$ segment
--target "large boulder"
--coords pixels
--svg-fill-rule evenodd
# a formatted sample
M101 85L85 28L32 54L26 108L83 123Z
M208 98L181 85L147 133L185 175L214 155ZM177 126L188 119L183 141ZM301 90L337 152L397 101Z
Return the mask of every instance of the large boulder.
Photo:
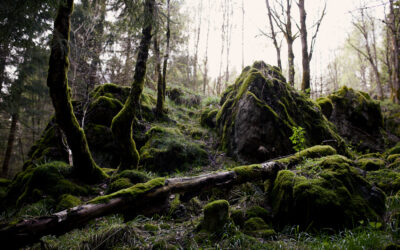
M277 68L267 65L263 62L255 62L252 67L246 67L234 84L228 87L221 99L221 108L216 117L217 127L221 140L222 148L239 160L246 162L261 162L276 157L293 153L293 145L290 139L293 127L302 127L305 131L306 146L310 146L329 142L341 153L345 153L346 149L344 142L335 131L334 127L323 115L318 105L308 98L287 84L285 79Z
M380 221L385 211L385 195L382 190L371 184L360 175L356 169L354 162L340 155L332 155L316 159L311 162L307 161L297 167L295 171L285 170L281 170L278 174L273 184L268 191L275 221L280 228L290 225L298 225L303 229L316 228L314 229L329 228L340 229L346 227L355 227L360 220L369 221Z
M343 137L359 151L365 152L368 151L383 151L384 147L384 136L381 131L383 131L383 118L379 103L371 99L369 95L366 93L348 88L344 86L339 90L324 98L322 98L317 101L325 115L329 120L336 125L339 134Z

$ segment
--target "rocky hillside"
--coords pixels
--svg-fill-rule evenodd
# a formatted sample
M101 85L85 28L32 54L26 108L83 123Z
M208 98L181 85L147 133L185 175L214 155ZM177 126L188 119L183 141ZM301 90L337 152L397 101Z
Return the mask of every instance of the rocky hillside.
M398 223L400 208L400 164L399 123L397 117L400 107L374 101L365 93L344 87L326 97L314 101L290 87L278 69L262 62L257 62L245 68L234 84L230 85L220 98L204 98L184 88L172 86L167 89L167 116L157 120L154 111L156 93L150 89L145 89L132 135L140 154L139 169L118 171L119 155L110 127L113 117L120 111L130 90L113 84L103 84L93 91L89 105L74 102L74 110L85 132L94 160L110 176L104 182L93 185L81 182L72 174L68 149L62 132L54 121L50 121L41 138L31 150L22 170L12 181L0 180L1 218L0 240L7 246L23 246L17 239L28 239L31 248L82 248L121 249L240 248L345 248L362 247L372 249L399 244ZM72 220L82 215L83 210L92 219L75 221L79 228L65 224L58 227L56 231L28 231L35 222L57 217L61 220ZM117 200L121 206L110 208Z

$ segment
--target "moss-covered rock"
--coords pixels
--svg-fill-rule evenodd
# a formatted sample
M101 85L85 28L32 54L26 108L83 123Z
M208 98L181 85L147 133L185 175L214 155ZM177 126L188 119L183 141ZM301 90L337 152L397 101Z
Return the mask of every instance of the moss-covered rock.
M390 163L392 163L398 160L399 158L400 160L400 154L394 154L390 155L387 157L387 161Z
M245 222L246 216L245 218L245 213L240 209L233 209L230 214L230 217L236 226L238 226L243 227Z
M303 127L306 133L305 137L307 146L317 145L329 140L342 154L347 150L342 139L335 131L333 125L326 120L318 106L311 100L288 85L279 70L262 62L255 62L252 67L246 67L234 84L228 87L221 99L222 107L218 112L216 118L218 132L221 138L222 149L226 150L230 155L247 162L261 162L279 156L290 154L294 152L292 143L289 138L292 134L292 127Z
M129 95L130 89L130 87L125 87L110 83L106 83L108 84L104 84L100 85L94 89L91 93L91 98L94 100L102 96L103 96L116 99L120 101L121 103L125 103L125 102Z
M205 127L214 128L216 127L216 116L218 112L218 109L214 109L206 108L201 112L200 124Z
M262 219L263 219L263 221L267 222L271 221L272 217L270 212L268 212L265 208L258 206L254 206L249 208L246 210L246 218L249 218L258 217Z
M64 194L84 195L88 195L90 191L88 188L79 185L67 179L71 174L71 167L63 162L52 162L34 167L30 167L24 171L17 174L10 186L7 198L11 200L16 200L18 206L26 202L31 202L36 201L46 196L50 196L56 198Z
M125 178L129 179L130 182L134 184L147 182L148 181L151 179L146 173L138 170L124 170L116 175L116 176L111 179L115 180L121 178Z
M201 101L201 99L199 95L193 93L189 90L181 87L168 87L166 91L167 96L176 104L179 105L184 105L188 107L196 107L200 105Z
M330 117L332 113L333 109L333 105L332 101L328 98L324 97L317 99L317 103L320 107L322 112L326 117Z
M113 193L122 189L128 188L134 185L132 183L129 178L119 178L113 181L112 181L108 187L107 192L108 194Z
M356 161L357 166L362 169L368 171L374 171L383 168L385 165L385 161L381 159L377 158L361 158Z
M144 146L140 150L140 155L141 163L145 169L157 172L164 173L173 172L178 170L181 171L191 167L205 164L208 160L206 151L197 143L192 142L192 141L184 136L178 129L158 126L153 126L146 134L148 140Z
M384 147L383 135L382 135L381 130L383 130L383 117L379 103L375 101L366 93L349 88L344 87L326 97L328 99L333 103L333 110L328 117L329 121L333 122L336 126L340 135L353 145L359 151L382 151Z
M279 172L273 186L269 197L272 204L273 211L276 222L280 227L290 224L300 225L301 229L314 228L339 228L356 226L356 221L368 219L372 221L379 221L385 210L385 195L381 190L372 185L359 175L352 161L342 156L336 155L322 157L318 161L314 161L312 165L306 166L300 171L293 172L288 170L283 170Z
M56 211L60 211L63 210L80 205L83 202L77 197L69 194L65 194L60 197L56 207Z
M249 219L244 223L244 229L246 233L256 237L260 237L265 238L275 235L276 233L273 229L268 226L262 218L258 217L253 217Z
M204 220L202 224L202 229L212 233L221 232L223 229L225 224L228 223L229 215L229 205L228 201L224 200L217 200L207 204L204 208Z
M389 169L380 169L376 171L370 171L366 173L366 179L372 183L373 183L381 189L388 195L394 194L398 192L400 189L400 174L397 170Z
M87 113L87 123L92 123L106 126L110 128L113 117L118 114L118 112L122 109L123 105L119 100L105 96L100 96L92 102L89 106Z
M396 154L400 154L400 145L397 145L387 150L386 153L388 156Z

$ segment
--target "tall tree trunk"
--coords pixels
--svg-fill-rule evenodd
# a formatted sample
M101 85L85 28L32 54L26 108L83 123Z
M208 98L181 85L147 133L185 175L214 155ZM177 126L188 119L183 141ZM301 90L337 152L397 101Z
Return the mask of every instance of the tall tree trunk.
M203 93L205 96L206 92L206 88L208 83L208 52L209 40L210 22L210 18L208 18L207 25L206 43L204 61L204 66L203 83ZM210 12L210 0L208 2L208 8Z
M227 12L226 14L226 6L224 6L224 3L221 3L222 8L223 12L223 17L221 29L221 50L220 57L219 72L216 85L216 91L218 96L221 92L222 78L222 72L223 58L224 48L226 36L226 27L225 25Z
M8 137L7 146L4 157L3 162L2 168L2 172L1 176L4 178L7 178L8 176L9 164L11 157L14 145L14 140L15 142L17 128L18 118L18 112L14 112L11 117L11 124L9 133Z
M269 0L266 0L266 5L268 13L268 17L271 31L271 37L276 51L277 57L277 63L280 70L282 71L281 56L281 50L280 52L281 47L279 45L277 41L277 33L275 32L274 25L272 18L272 14L271 9L269 2Z
M229 62L230 50L231 40L232 26L232 22L231 18L233 15L233 8L231 0L226 0L226 12L227 10L226 19L226 62L225 81L225 87L228 84L230 75L229 70Z
M390 28L392 35L391 33L392 53L393 69L392 76L392 80L394 89L393 100L396 104L400 102L400 80L399 55L400 57L399 50L399 42L400 38L399 37L399 33L400 25L395 13L393 0L390 0ZM396 14L399 15L399 13Z
M153 19L155 4L155 0L146 0L144 4L145 5L144 12L144 17L146 18L142 32L142 36L138 53L133 81L129 96L122 109L113 119L111 129L115 140L120 149L120 158L119 171L127 169L137 168L139 163L139 154L136 148L136 145L132 137L132 129L133 121L136 115L136 110L139 105L139 99L144 87L144 83L146 71L146 65L148 57L148 53L151 41L152 34L151 34L154 18Z
M307 36L306 17L306 13L305 9L304 0L299 0L298 7L299 5L300 19L300 32L302 48L302 67L303 69L301 91L306 92L311 89L310 88L310 64L308 48Z
M241 4L242 16L241 36L242 36L241 44L242 62L241 60L242 70L244 67L244 21L245 15L244 4L244 0L242 0Z
M293 46L294 38L292 34L291 14L291 0L287 0L287 4L286 15L287 19L286 26L286 38L288 46L288 57L289 77L289 85L294 86L295 69L294 66L294 59Z
M162 76L161 67L161 63L160 52L158 42L158 38L154 35L153 40L154 52L156 61L156 65L155 69L157 78L157 95L156 112L157 117L161 117L163 113L164 99L163 81Z
M198 54L200 37L201 33L202 15L202 0L200 0L199 5L198 16L199 14L198 20L196 32L195 49L193 67L193 75L192 84L195 89L197 89L197 77L198 59Z
M166 47L164 57L162 73L162 78L163 92L163 96L165 102L166 85L166 81L167 77L166 78L167 72L167 67L169 58L170 48L170 5L170 0L167 0L167 22L166 41Z
M0 47L0 96L2 92L3 84L5 83L6 77L6 70L5 72L6 67L7 59L9 51L9 47L8 44L1 44Z
M83 131L80 127L74 114L70 98L67 75L69 64L68 57L69 49L70 18L73 8L73 0L61 0L54 26L53 37L51 43L51 50L47 83L55 111L56 120L58 124L66 134L68 144L72 151L73 156L74 172L78 178L90 182L99 181L107 176L95 163L90 153L85 135Z

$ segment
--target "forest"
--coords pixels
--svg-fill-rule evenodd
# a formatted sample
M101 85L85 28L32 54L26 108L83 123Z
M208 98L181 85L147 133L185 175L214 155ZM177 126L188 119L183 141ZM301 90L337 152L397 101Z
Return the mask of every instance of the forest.
M0 0L0 249L400 249L400 0L217 0Z

